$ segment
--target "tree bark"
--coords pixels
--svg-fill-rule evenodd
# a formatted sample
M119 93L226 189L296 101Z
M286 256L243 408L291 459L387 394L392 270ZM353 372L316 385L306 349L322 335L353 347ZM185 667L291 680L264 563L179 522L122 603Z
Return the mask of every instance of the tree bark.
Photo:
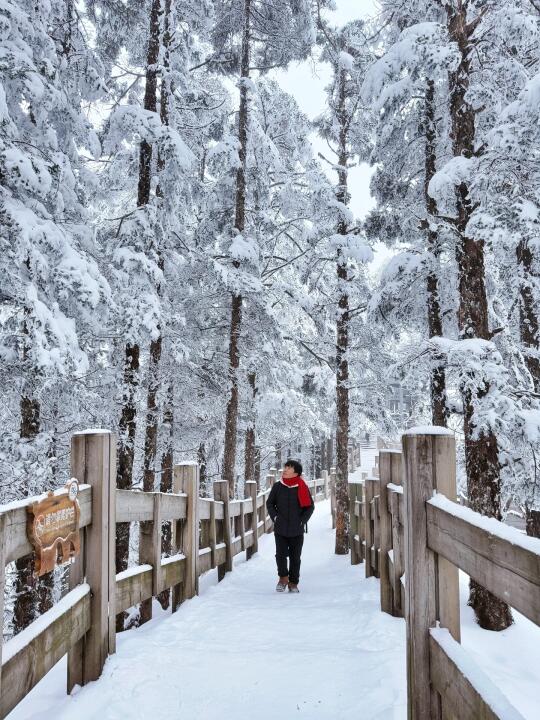
M349 290L347 286L350 282L347 266L347 261L339 248L337 256L338 306L336 325L336 412L337 418L336 441L336 524L335 550L336 554L346 554L349 550L349 521L348 464L349 418L349 371L348 358L350 313L349 308ZM349 159L347 144L348 136L348 120L346 110L346 71L340 68L338 80L338 93L337 118L339 125L338 185L336 195L338 201L344 205L348 205L348 186L347 167ZM347 236L347 223L343 220L338 223L337 234Z
M245 435L244 470L244 482L252 481L256 480L255 475L256 445L255 447L256 435L255 426L256 422L255 417L255 401L257 392L256 381L256 373L252 372L248 376L248 380L252 395L251 400L250 415Z
M240 359L239 344L242 320L242 294L233 291L231 301L231 313L229 343L229 397L226 410L222 479L226 481L231 499L235 496L236 486L236 451L239 396L238 383L238 372ZM240 234L245 230L246 175L247 146L248 132L248 88L244 80L249 78L250 44L251 0L244 0L244 24L241 57L241 81L239 114L238 118L239 162L236 179L235 222L235 228ZM237 269L240 263L235 260L232 265Z
M429 337L442 337L443 329L440 305L438 276L435 270L439 263L438 236L437 231L432 229L431 219L437 215L437 203L428 193L429 184L436 171L436 159L437 155L435 111L435 86L433 80L428 80L426 89L425 106L425 135L426 139L425 150L424 194L426 209L426 228L428 249L433 258L433 262L427 278L427 309ZM441 358L436 358L431 370L430 379L430 388L433 425L447 427L448 415L446 400L446 375L444 366Z
M199 484L201 497L210 497L208 484L207 465L206 444L200 442L197 453L197 459L199 467Z
M255 480L257 484L257 491L259 492L261 488L260 486L261 476L261 451L260 446L256 445L255 448L255 466L254 470L255 476Z
M539 319L534 300L533 291L531 285L533 280L537 279L538 275L534 269L534 258L531 247L525 240L520 240L516 251L518 264L521 272L520 293L520 334L526 366L530 373L535 393L540 393L540 336Z
M456 229L458 237L456 256L459 273L459 301L458 322L461 339L479 338L489 340L488 307L485 283L484 242L467 236L467 226L473 211L468 184L464 182L457 187L456 198L457 214ZM500 470L497 439L492 431L478 431L474 423L475 403L482 399L489 389L486 385L474 398L469 390L463 390L465 449L469 505L472 509L485 515L501 519L500 484ZM470 56L472 49L470 40L480 18L467 23L467 7L460 2L454 7L447 6L449 35L457 44L460 54L459 67L449 75L450 95L451 135L454 156L471 158L475 152L475 112L467 98L471 71ZM509 606L471 579L469 604L473 607L478 622L484 629L499 630L507 628L513 621Z
M164 438L164 445L161 463L161 470L160 491L163 493L171 493L173 488L173 449L174 427L174 392L172 383L169 383L167 390L167 395L163 413L163 419L162 426ZM172 550L172 524L170 520L162 523L162 554L166 557L170 557ZM160 593L157 598L163 609L167 609L170 604L170 588Z
M159 387L159 365L161 358L162 345L161 328L158 327L158 336L151 341L149 355L146 423L145 432L144 457L143 491L154 492L155 478L155 465L157 450L157 427L158 418L157 395ZM155 113L158 109L157 100L158 64L161 40L160 23L160 0L152 0L150 14L149 37L146 62L144 108ZM143 139L140 146L139 163L138 204L140 208L149 203L151 192L153 146ZM152 618L152 598L142 602L140 606L140 623L142 624ZM160 269L163 270L163 261L159 258Z
M136 394L138 382L139 360L140 351L138 344L126 344L125 349L123 385L124 395L121 416L119 423L118 461L116 485L120 489L131 489L132 481L136 424ZM128 566L130 531L130 522L119 522L116 526L116 534L115 555L116 573L126 570ZM127 616L127 613L119 613L116 618L116 631L121 632L124 628L124 621Z
M13 615L13 629L15 634L23 630L34 621L37 616L37 580L34 574L34 554L20 557L16 562L15 597ZM30 442L36 438L40 429L40 404L33 394L31 383L27 381L20 404L20 413L21 417L20 432L21 440ZM26 336L26 328L23 328L23 335ZM24 490L25 496L28 490ZM26 347L24 353L26 357Z

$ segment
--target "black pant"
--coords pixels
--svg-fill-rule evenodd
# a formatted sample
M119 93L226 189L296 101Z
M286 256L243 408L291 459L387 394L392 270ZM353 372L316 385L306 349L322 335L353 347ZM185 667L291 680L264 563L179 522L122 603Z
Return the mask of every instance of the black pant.
M275 533L277 570L280 577L289 577L289 583L298 584L299 580L302 547L304 538L304 534L294 537L286 537ZM287 558L290 557L290 571L287 567Z

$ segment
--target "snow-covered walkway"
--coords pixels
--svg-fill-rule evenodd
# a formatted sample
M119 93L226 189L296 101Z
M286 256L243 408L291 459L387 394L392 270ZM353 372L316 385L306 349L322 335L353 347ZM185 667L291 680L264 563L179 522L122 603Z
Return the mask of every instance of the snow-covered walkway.
M303 718L310 720L399 720L406 718L405 623L380 612L378 580L363 578L363 567L351 566L349 556L335 557L328 502L318 503L305 540L300 595L277 594L274 589L276 580L273 535L262 536L258 555L248 562L239 559L222 583L216 584L215 571L201 578L201 595L183 604L175 615L163 615L141 628L119 635L117 654L108 660L102 678L70 697L64 696L65 678L60 667L45 679L46 688L37 687L10 716L10 720L86 720L93 717L102 720L162 720L184 718L211 720L255 717L259 720Z

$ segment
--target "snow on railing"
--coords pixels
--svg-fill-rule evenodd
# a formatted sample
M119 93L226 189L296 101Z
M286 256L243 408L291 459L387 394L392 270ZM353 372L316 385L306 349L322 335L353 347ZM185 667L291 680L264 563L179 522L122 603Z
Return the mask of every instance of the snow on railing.
M246 498L231 501L225 480L213 482L214 498L199 498L199 466L191 461L174 467L172 493L117 490L115 473L116 437L107 430L88 430L73 435L71 453L73 476L86 483L79 490L80 517L79 530L84 536L84 553L75 558L69 569L71 592L4 645L0 682L0 717L4 718L67 652L68 658L68 690L99 678L107 656L115 652L117 616L145 601L151 618L151 598L166 595L174 613L182 601L198 594L198 577L216 567L219 581L233 568L232 557L245 550L248 561L257 550L259 537L274 530L266 506L268 494L279 473L275 470L267 476L265 489L259 490L255 481L245 483ZM4 559L0 564L0 583L3 587L6 564L34 552L27 536L27 508L42 497L33 497L0 507L0 550ZM140 523L139 564L117 574L115 570L116 524L131 522ZM335 473L322 472L322 477L307 482L316 501L328 499L335 481ZM169 557L162 557L162 523L171 524L171 551Z
M350 528L351 562L356 565L364 561L365 575L380 577L381 610L396 616L404 616L408 626L408 691L409 717L413 720L434 720L442 707L442 716L454 716L459 705L459 720L476 720L480 717L513 719L522 717L496 687L486 679L460 645L460 615L458 591L458 568L540 626L540 540L529 537L495 519L485 517L457 503L455 475L455 440L452 432L444 428L419 427L408 430L402 438L402 453L381 449L379 455L379 478L366 478L363 482L350 485ZM433 690L439 695L438 703L433 704Z

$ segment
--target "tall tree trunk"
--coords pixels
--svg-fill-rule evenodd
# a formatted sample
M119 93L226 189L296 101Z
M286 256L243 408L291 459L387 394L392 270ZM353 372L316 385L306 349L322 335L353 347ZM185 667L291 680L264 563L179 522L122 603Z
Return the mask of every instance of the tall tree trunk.
M459 308L458 321L461 339L479 338L487 340L491 339L488 324L488 307L485 283L484 242L467 236L467 225L473 211L468 185L464 182L456 189L457 213L456 229L458 236L456 251L459 274ZM477 431L474 421L475 404L483 398L490 389L486 385L475 398L468 390L463 390L465 450L469 504L472 509L485 515L501 519L500 489L501 485L497 438L492 431ZM447 6L449 35L457 44L460 54L459 66L449 77L450 91L451 135L454 156L471 158L474 154L475 134L475 113L467 98L471 70L470 65L471 44L470 39L480 20L480 16L467 24L467 6L460 2L454 7ZM471 580L469 604L473 607L478 622L484 629L499 630L507 628L512 622L511 612L507 604L497 598L477 583Z
M347 260L339 249L337 259L337 273L339 298L336 325L336 409L337 419L336 442L336 527L335 550L336 554L346 554L349 550L349 521L348 461L349 419L349 373L348 358L350 313L349 312L349 287L350 280L347 268ZM346 110L346 71L340 68L338 82L338 98L337 117L340 129L339 133L338 184L336 196L338 201L344 205L348 205L348 186L347 167L349 159L347 146L348 122ZM338 225L337 234L347 236L347 224L343 219Z
M197 459L199 467L199 484L201 497L208 497L210 496L208 484L207 461L206 446L204 442L200 442L197 453Z
M329 473L333 464L333 437L331 436L327 439L326 454L326 465L324 469Z
M261 451L260 446L256 445L255 448L255 457L254 478L257 484L257 491L259 492L261 488Z
M281 443L277 443L276 445L275 454L275 461L274 459L276 469L281 469L283 464L282 451L282 447Z
M530 373L535 392L540 394L540 332L538 315L534 300L533 290L531 285L533 280L538 280L538 275L534 268L534 259L531 247L527 241L521 240L518 245L516 253L521 276L520 289L520 334L526 365Z
M237 426L239 397L238 382L238 371L240 359L239 344L242 320L242 295L233 291L231 302L231 314L229 344L229 397L226 410L222 479L227 482L231 499L235 495ZM236 180L235 221L235 229L241 234L245 228L246 178L247 144L248 134L248 90L246 81L249 77L251 8L251 0L244 0L244 24L241 57L241 73L240 102L238 119L239 163ZM239 268L239 262L235 260L233 264L235 268Z
M13 614L13 628L15 634L23 630L34 621L37 615L37 582L34 572L34 554L21 557L16 561L15 598ZM21 423L20 428L20 437L22 441L33 442L40 430L40 405L38 401L33 395L32 384L27 380L20 404ZM26 328L22 332L26 336ZM26 347L24 352L26 356Z
M250 415L248 421L248 426L246 430L245 437L244 470L244 482L255 481L255 477L256 445L255 447L256 435L255 426L256 422L255 417L255 403L257 391L256 382L256 373L250 372L248 375L248 381L252 395L251 400Z
M442 337L443 331L439 297L438 276L436 270L439 262L438 239L437 231L432 229L431 219L437 214L437 208L436 201L428 194L428 186L436 171L436 138L435 105L434 99L435 87L433 80L428 80L426 89L425 108L425 165L424 194L426 209L426 228L428 248L433 258L433 262L427 278L427 308L429 337ZM445 369L440 358L431 370L430 382L432 417L432 424L447 427L448 415L446 400L446 378Z
M139 361L139 344L126 344L125 349L123 386L124 397L119 427L118 461L116 485L120 489L131 489L132 479L136 422L136 393L138 381ZM117 573L124 571L128 566L130 530L130 522L124 522L116 525L115 563ZM124 628L124 620L127 613L119 613L116 618L116 631L121 632Z
M533 251L526 240L521 240L517 247L516 253L521 276L520 289L520 336L526 365L531 377L535 393L540 393L540 335L539 320L534 300L532 281L537 280L538 275L535 271ZM529 536L540 537L540 507L528 504L526 508L526 531ZM531 500L533 504L538 501L534 496ZM536 481L533 487L536 488Z
M143 491L152 492L155 488L155 466L157 450L157 424L158 420L157 395L159 387L158 378L162 347L161 327L157 327L158 336L151 341L149 355L146 424L145 430ZM147 111L157 112L158 63L161 39L160 24L160 0L153 0L150 12L149 36L146 65L144 107ZM140 147L139 166L138 205L141 207L149 203L151 192L152 166L153 146L143 139ZM152 615L152 598L142 602L140 608L140 624L148 621ZM163 270L163 261L159 258L160 269Z
M163 414L163 421L162 425L164 440L163 452L161 462L161 470L160 491L163 493L171 493L173 488L173 449L174 427L174 389L171 381L167 388L167 394ZM162 525L162 554L167 557L171 555L172 551L172 525L171 521L165 521ZM170 604L170 588L160 593L157 598L164 610L168 608Z

